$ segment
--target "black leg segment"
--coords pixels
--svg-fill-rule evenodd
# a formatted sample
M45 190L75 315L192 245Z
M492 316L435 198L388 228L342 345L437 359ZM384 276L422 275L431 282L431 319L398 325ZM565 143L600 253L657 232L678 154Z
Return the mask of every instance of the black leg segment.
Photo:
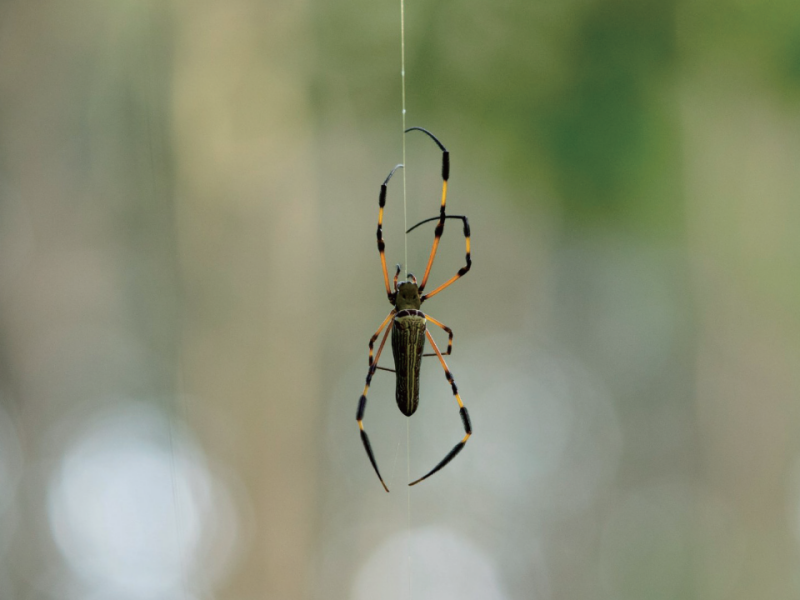
M392 329L393 322L390 322L384 334L380 345L376 354L374 362L371 362L366 379L364 390L360 397L356 416L360 431L361 439L369 459L381 483L386 491L389 492L388 488L382 478L367 434L364 428L363 421L367 400L367 395L373 376L378 368L378 362L389 334ZM394 311L389 316L394 317Z
M453 448L432 470L422 477L409 484L411 487L426 479L447 465L464 447L472 432L471 421L468 412L461 399L455 382L450 372L442 355L429 331L426 331L426 336L438 357L445 372L446 377L451 386L453 394L459 405L459 412L465 432L464 438L457 444Z

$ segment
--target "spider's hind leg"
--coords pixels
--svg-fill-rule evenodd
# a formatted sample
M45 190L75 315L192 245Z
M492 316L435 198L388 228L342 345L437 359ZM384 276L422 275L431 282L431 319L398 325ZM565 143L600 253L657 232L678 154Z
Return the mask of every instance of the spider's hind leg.
M387 492L389 491L380 473L370 442L369 438L363 426L363 420L366 407L367 395L372 379L378 366L378 361L382 352L388 336L394 323L392 320L387 327L375 357L374 362L370 362L370 365L366 379L365 387L359 401L357 412L357 420L359 427L361 439L369 459L382 485ZM374 335L377 336L381 329ZM393 316L394 310L389 316Z
M425 331L428 339L435 351L445 372L445 375L452 388L453 394L460 407L459 412L465 431L465 436L432 470L422 477L409 484L412 486L426 479L447 465L464 447L472 432L471 421L468 412L461 399L454 380L441 353L429 331Z

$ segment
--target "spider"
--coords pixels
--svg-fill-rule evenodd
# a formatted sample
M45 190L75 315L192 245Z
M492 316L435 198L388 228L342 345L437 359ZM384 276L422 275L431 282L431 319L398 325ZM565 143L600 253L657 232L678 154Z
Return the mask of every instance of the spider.
M427 134L442 150L442 197L439 216L426 219L410 228L406 233L427 222L438 220L432 247L423 278L419 286L414 275L408 273L407 280L398 284L399 264L394 275L393 290L390 286L386 262L382 226L388 184L393 174L401 165L394 166L380 188L377 240L387 297L393 308L369 341L369 368L364 389L358 404L357 419L363 444L369 459L385 491L390 492L381 475L363 422L368 392L374 373L379 369L396 373L396 402L401 412L409 418L416 410L419 402L419 378L422 357L437 356L459 407L459 412L465 431L463 439L427 474L408 485L412 486L426 479L447 465L464 447L472 432L470 417L460 397L456 384L444 358L452 352L453 332L449 327L420 310L421 304L449 286L468 272L471 267L469 222L466 216L446 215L446 203L449 172L449 153L438 139L430 132L420 127L411 127L404 132L416 130ZM446 219L460 219L463 223L463 231L466 242L466 265L458 270L457 274L430 292L423 294L444 228ZM448 349L443 355L426 326L429 322L448 333ZM390 331L395 370L377 366ZM384 329L383 337L373 359L374 343ZM426 338L435 352L423 353Z

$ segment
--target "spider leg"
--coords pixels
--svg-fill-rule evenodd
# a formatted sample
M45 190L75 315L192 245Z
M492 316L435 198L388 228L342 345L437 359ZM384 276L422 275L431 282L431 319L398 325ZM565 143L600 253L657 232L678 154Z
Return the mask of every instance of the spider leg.
M453 331L448 327L439 321L433 318L426 314L425 316L426 320L441 328L447 333L449 337L448 342L448 346L447 351L442 356L447 356L452 353L453 339ZM430 356L437 356L437 353L428 353L422 355L423 357Z
M456 275L431 292L422 296L421 301L423 302L438 293L464 275L471 269L471 259L470 228L467 216L457 215L444 215L443 219L461 219L464 225L463 230L466 242L466 265L459 270ZM409 229L407 233L411 231L420 225L439 219L440 223L442 222L442 216L426 219L418 223Z
M419 127L411 127L405 131L418 130L428 135L439 147L442 151L442 177L443 181L442 196L439 220L435 230L435 236L428 262L424 274L422 281L419 287L421 293L425 288L444 228L446 215L445 215L450 163L449 162L449 153L437 138L431 132Z
M373 351L374 343L377 339L384 328L387 324L393 317L397 311L394 308L389 314L383 321L378 329L370 339L369 344L369 364L370 368L373 364Z
M374 362L370 365L364 390L359 400L357 415L357 421L359 426L361 439L369 459L380 481L387 493L389 492L388 488L382 478L380 474L368 436L363 425L363 419L366 407L367 395L371 382L373 376L377 368L377 364L384 347L385 343L394 323L392 321L386 329L376 355Z
M426 330L426 335L428 339L435 351L445 372L445 375L452 388L453 394L459 405L460 409L459 411L465 431L465 436L432 470L422 477L409 484L412 486L426 479L447 465L464 447L472 432L470 417L458 393L457 387L444 359L433 338L429 331Z
M395 171L404 165L398 163L391 171L381 186L379 198L379 213L377 231L377 244L381 261L383 274L386 290L390 303L394 304L395 296L390 287L385 255L385 243L383 237L383 229L382 225L384 208L386 203L387 186Z

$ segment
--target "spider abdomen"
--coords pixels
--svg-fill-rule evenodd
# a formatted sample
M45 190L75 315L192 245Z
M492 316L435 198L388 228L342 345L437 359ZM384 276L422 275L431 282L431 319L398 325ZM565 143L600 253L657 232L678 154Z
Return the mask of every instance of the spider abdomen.
M406 416L410 416L416 411L419 401L419 382L421 362L425 343L426 322L423 312L416 310L404 310L397 313L391 334L396 376L396 401L401 412Z

